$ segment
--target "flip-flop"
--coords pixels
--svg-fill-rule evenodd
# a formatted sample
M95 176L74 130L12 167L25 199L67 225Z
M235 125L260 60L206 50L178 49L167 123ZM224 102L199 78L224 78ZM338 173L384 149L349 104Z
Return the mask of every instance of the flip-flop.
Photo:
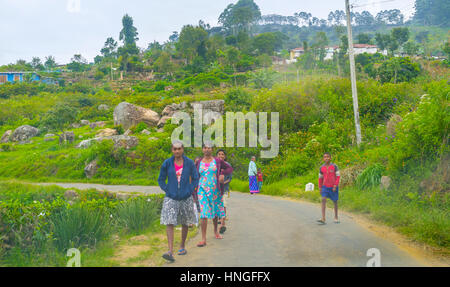
M202 241L198 243L197 246L198 247L202 247L206 246L206 242L204 241Z
M215 237L217 239L222 239L224 238L220 235L216 234Z
M324 225L327 223L321 219L318 219L317 221L319 225Z
M174 262L175 260L172 254L168 252L166 254L165 252L162 256L163 258L171 262Z
M178 252L178 255L186 255L187 251L183 248L184 249L180 249Z
M220 234L222 234L226 231L226 227L225 226L221 226L220 230L219 231Z
M337 224L341 222L340 221L339 219L335 219L334 222L335 223Z

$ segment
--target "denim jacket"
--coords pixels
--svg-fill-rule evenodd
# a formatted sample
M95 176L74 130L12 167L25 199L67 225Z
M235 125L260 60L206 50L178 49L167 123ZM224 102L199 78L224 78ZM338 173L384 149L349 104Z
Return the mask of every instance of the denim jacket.
M166 194L166 196L175 200L183 200L189 198L193 193L198 184L199 179L199 175L195 165L193 161L184 155L183 156L183 160L184 160L180 183L178 182L175 169L174 160L174 156L164 161L161 167L160 172L158 179L159 186Z

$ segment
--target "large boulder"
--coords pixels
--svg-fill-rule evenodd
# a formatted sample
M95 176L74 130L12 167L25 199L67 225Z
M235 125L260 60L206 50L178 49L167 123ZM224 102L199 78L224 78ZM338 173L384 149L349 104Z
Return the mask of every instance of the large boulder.
M105 104L102 104L98 106L98 110L108 110L111 108L109 106Z
M114 110L114 115L113 113L114 121L114 125L121 125L125 130L136 125L141 122L143 122L150 126L156 126L160 119L159 114L150 109L146 109L126 102L121 102Z
M108 128L100 130L99 130L96 135L96 137L107 137L111 136L116 135L118 134L117 130Z
M161 114L162 116L166 116L171 117L176 111L183 110L187 108L187 106L186 102L183 102L178 104L174 103L165 107Z
M191 103L191 105L194 110L194 111L200 109L202 110L203 119L203 123L207 125L213 124L213 123L219 119L220 119L224 112L224 100L212 100L208 101L195 102Z
M114 147L117 148L130 149L138 145L139 141L137 137L132 136L120 135L112 135L114 136L102 137L98 137L91 139L81 141L76 147L77 148L87 148L92 145L95 141L100 142L104 140L112 140L114 143Z
M7 130L3 135L0 140L0 143L5 143L9 142L9 139L12 133L12 130Z
M18 127L11 135L9 139L12 142L22 142L26 141L35 136L38 135L39 131L37 128L28 125L25 125Z
M381 188L384 189L389 189L390 185L391 187L391 182L392 182L391 178L387 176L382 176L381 179Z
M157 125L158 128L160 128L164 126L167 122L167 121L173 117L169 116L162 116L160 120Z
M92 160L85 168L84 171L87 178L92 178L97 172L98 167L97 162L96 160Z

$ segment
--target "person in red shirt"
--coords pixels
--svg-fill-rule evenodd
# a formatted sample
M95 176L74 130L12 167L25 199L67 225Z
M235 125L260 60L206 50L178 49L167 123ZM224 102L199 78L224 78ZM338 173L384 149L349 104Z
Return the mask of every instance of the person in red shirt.
M261 169L258 169L257 176L258 190L261 191L263 180L263 175Z
M331 154L327 152L323 155L323 159L324 163L320 168L319 173L319 188L322 198L321 204L322 210L322 218L317 221L321 224L325 224L326 220L325 215L327 198L330 198L334 203L334 222L339 224L338 213L338 205L337 203L339 195L338 190L340 177L340 173L338 168L336 164L331 163Z

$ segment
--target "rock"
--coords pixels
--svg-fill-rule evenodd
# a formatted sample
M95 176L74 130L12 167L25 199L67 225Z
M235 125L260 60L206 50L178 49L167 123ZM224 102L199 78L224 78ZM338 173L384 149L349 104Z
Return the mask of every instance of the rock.
M183 110L187 108L187 106L186 102L183 102L179 104L174 103L165 107L161 114L163 116L167 116L171 117L176 111Z
M66 190L64 194L64 197L68 200L72 200L76 198L78 198L78 196L79 196L77 192L73 190Z
M76 147L77 148L87 148L96 140L94 139L87 139L89 140L84 140L79 143Z
M47 134L43 137L45 138L54 137L57 135L50 133L48 134Z
M74 128L80 128L81 126L81 124L77 123L73 123L71 126Z
M75 136L73 131L68 131L70 132L64 132L63 134L59 135L59 142L61 145L64 141L65 142L73 143L75 139Z
M87 178L91 178L96 174L98 167L97 162L96 160L93 160L85 167L84 171Z
M12 133L12 130L7 130L3 135L0 140L0 143L5 143L9 142L9 139Z
M117 199L122 200L127 200L130 196L129 194L123 193L117 193L116 196Z
M210 101L192 102L191 105L195 112L196 109L202 109L203 119L203 123L207 125L213 124L213 123L219 119L220 119L224 112L224 100L211 100Z
M160 120L157 125L158 128L160 128L164 126L168 120L172 118L171 116L162 116Z
M149 135L152 133L146 129L145 129L141 131L141 134Z
M109 137L115 135L119 134L118 133L117 130L108 128L100 130L99 130L96 135L96 137Z
M141 122L143 122L150 126L155 126L159 123L160 118L158 114L152 110L137 106L126 102L121 102L114 110L114 125L122 125L123 129L128 129L136 125Z
M391 183L391 178L387 176L382 176L381 179L381 188L384 189L388 189L390 187Z
M153 140L157 140L159 139L155 137L152 137L148 138L148 140L153 141Z
M104 139L112 139L114 143L114 147L117 148L131 149L132 148L138 145L139 141L137 137L132 136L120 135L116 135L118 136L114 136L106 138Z
M109 106L105 104L102 104L98 106L98 110L105 110L105 111L110 109L110 107Z
M164 132L164 128L160 128L156 131L159 133L163 133Z
M212 111L208 111L208 112L203 114L203 124L208 125L210 125L214 123L218 120L222 118L222 114L218 112Z
M387 123L386 130L387 135L393 137L395 137L396 133L396 128L398 124L398 123L402 121L402 119L399 115L393 114Z
M81 120L80 122L81 126L83 126L90 125L90 121L86 120Z
M166 86L165 89L165 91L169 91L174 89L174 87L172 86Z
M23 125L23 126L18 127L11 135L9 139L12 142L25 142L31 138L37 135L38 135L39 131L37 128L27 125Z
M95 129L93 128L99 127L103 127L107 124L103 121L100 121L92 123L89 124L90 128Z
M132 131L129 129L127 129L124 134L126 136L128 136L132 134Z

